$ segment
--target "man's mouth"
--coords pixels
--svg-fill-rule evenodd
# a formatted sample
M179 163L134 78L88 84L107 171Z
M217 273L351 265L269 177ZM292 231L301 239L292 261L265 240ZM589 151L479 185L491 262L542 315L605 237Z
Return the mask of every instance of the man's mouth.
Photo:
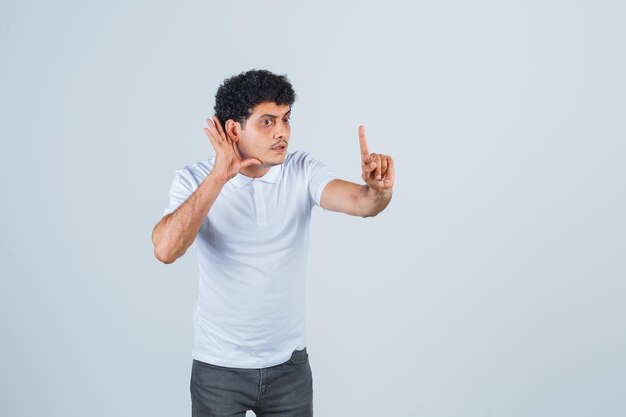
M271 148L274 151L280 153L284 152L286 149L286 145L282 144Z

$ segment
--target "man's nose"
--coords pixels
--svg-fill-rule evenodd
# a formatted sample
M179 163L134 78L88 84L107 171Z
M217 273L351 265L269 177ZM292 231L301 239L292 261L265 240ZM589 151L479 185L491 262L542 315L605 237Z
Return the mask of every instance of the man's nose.
M278 123L274 131L274 138L279 139L285 139L287 135L287 127L282 123Z

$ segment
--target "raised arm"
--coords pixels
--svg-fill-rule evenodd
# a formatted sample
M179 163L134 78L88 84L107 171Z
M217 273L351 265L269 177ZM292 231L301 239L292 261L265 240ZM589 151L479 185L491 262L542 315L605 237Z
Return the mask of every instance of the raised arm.
M193 242L199 230L209 211L225 184L242 169L249 166L262 164L259 160L252 158L242 160L240 155L228 134L224 132L218 119L214 115L214 120L207 119L208 128L204 129L216 153L216 158L212 169L210 173L199 186L175 211L163 217L153 229L152 236L155 257L162 262L168 264L183 256L186 251Z
M352 215L364 217L374 216L385 209L391 199L395 172L393 160L390 156L369 152L363 126L359 126L359 136L361 159L362 175L365 185L360 185L352 182L336 179L328 183L321 194L321 206L326 209Z

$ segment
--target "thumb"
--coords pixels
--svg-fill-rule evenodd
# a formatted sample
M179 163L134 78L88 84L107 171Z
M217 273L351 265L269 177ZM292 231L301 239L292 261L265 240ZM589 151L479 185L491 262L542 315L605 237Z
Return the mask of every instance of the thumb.
M249 158L241 162L241 168L245 168L254 165L262 165L262 162L259 160L255 158Z

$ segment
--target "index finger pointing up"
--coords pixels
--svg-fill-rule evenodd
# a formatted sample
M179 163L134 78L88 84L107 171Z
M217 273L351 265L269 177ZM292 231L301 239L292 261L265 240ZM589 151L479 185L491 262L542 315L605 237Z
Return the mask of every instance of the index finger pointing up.
M361 155L363 162L368 163L370 162L370 155L368 150L367 143L365 135L364 126L360 125L359 126L358 130L359 134L359 138Z

